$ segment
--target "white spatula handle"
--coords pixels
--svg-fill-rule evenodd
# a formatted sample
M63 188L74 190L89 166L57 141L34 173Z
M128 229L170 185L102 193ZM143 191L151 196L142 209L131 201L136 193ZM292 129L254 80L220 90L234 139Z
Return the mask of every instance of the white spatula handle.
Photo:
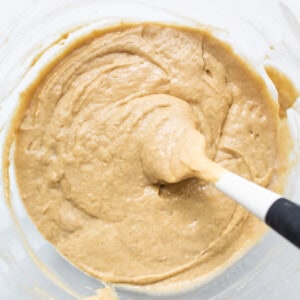
M284 198L280 195L264 188L237 175L228 171L226 171L214 185L221 191L233 199L259 218L265 222L271 227L298 247L300 248L300 206Z

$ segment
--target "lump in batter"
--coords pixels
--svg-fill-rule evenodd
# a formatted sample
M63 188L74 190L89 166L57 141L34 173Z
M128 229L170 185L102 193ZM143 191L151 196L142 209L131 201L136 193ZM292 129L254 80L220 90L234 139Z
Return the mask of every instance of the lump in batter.
M41 233L70 261L85 272L108 282L142 285L155 283L159 286L183 283L211 274L226 264L236 255L254 243L264 230L263 225L239 206L204 181L199 183L178 157L186 151L190 142L195 141L194 149L232 171L271 189L278 190L281 166L276 157L279 151L278 134L278 106L271 98L263 81L229 47L205 31L151 24L141 24L132 26L122 26L91 35L57 59L31 89L24 94L25 110L20 112L15 151L15 170L21 196L29 214Z

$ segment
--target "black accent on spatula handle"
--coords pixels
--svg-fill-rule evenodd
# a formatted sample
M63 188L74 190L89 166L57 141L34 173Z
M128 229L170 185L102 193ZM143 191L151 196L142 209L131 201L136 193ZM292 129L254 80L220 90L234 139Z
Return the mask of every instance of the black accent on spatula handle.
M295 245L300 248L300 206L284 198L280 198L273 203L269 209L266 215L265 219L266 223L280 234L290 241Z

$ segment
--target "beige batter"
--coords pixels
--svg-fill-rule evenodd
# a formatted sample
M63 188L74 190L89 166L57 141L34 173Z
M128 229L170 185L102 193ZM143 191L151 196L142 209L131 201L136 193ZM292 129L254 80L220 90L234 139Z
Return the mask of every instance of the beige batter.
M119 300L118 296L112 288L108 286L105 287L96 291L97 293L98 294L88 297L84 298L83 300Z
M282 145L286 146L283 138L288 136L284 120L279 118L279 107L271 98L263 81L225 44L204 31L150 24L132 26L121 26L105 32L93 33L64 53L42 73L39 79L23 96L23 106L18 115L15 151L15 167L20 193L28 212L42 234L71 262L86 272L107 282L146 285L169 286L173 283L183 283L215 272L254 243L262 234L265 228L259 221L204 181L212 179L207 171L210 158L232 171L280 193L288 154L279 147L279 136ZM203 180L195 179L195 169Z

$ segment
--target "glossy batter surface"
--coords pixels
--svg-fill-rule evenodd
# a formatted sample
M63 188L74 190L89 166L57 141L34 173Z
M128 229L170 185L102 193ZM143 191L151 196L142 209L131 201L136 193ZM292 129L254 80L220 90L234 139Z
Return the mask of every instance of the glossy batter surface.
M260 222L204 181L197 180L179 157L183 153L189 153L189 146L193 140L202 154L231 170L262 185L278 191L281 178L281 163L278 159L278 107L270 97L263 82L229 47L206 32L151 24L142 24L137 26L124 26L92 35L56 60L31 91L23 96L28 105L19 118L20 124L16 139L15 167L20 193L28 212L40 231L64 256L81 269L105 281L140 285L158 283L163 286L188 281L214 272L255 242L265 229Z

